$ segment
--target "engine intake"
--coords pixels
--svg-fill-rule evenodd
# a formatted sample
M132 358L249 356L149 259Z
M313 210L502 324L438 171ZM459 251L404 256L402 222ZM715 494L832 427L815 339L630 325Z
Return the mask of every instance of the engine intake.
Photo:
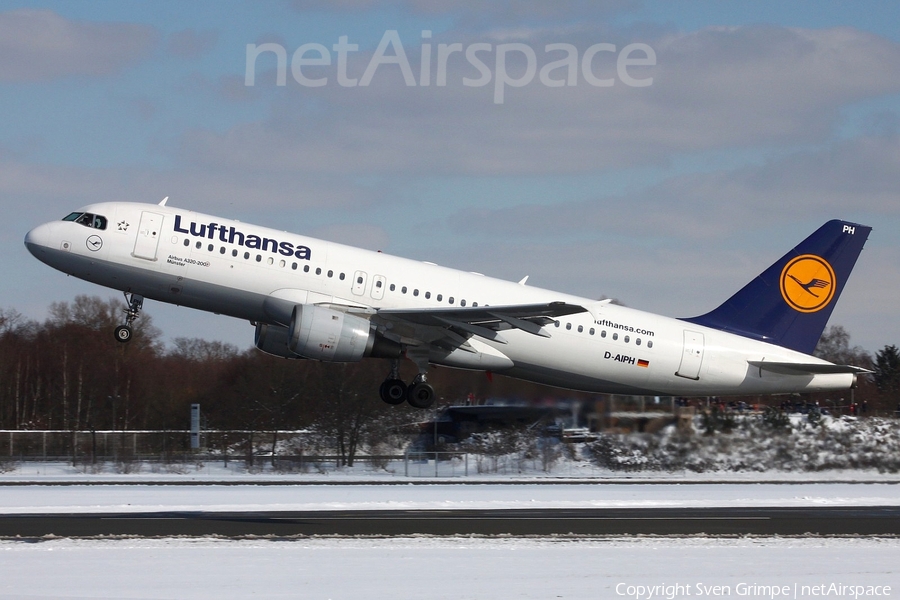
M258 323L256 327L254 339L256 347L263 352L277 357L293 359L300 359L302 357L291 351L288 344L289 338L289 328L263 323Z

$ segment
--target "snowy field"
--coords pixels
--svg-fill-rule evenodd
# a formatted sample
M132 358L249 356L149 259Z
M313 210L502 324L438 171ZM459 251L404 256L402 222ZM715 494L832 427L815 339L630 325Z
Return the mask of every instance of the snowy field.
M88 474L62 463L30 463L19 469L0 475L0 514L83 512L224 511L332 510L576 508L767 506L771 507L900 505L900 480L899 476L845 470L821 473L667 474L642 474L638 477L556 478L536 477L527 475L447 478L405 478L361 469L325 474L252 474L211 464L179 474L141 472L129 474L101 473Z
M380 485L219 485L79 485L53 486L29 485L0 488L0 514L45 513L192 511L280 511L325 510L580 508L767 506L771 507L900 505L900 484L802 483L717 484L637 483L603 484L547 483L534 482L512 485L491 482L480 485L457 485L453 483Z
M897 597L900 593L900 539L782 539L624 538L571 540L451 538L403 538L399 539L309 539L294 541L225 541L208 539L124 540L91 541L53 540L33 544L0 541L0 599L11 600L54 598L215 599L288 598L348 600L447 599L515 599L698 598L722 595L752 598L803 598L824 597L838 598Z
M51 598L180 598L257 598L374 599L445 598L449 599L566 598L703 598L720 594L747 598L900 597L900 538L722 538L688 537L543 538L415 537L410 538L308 538L292 540L229 540L203 538L77 540L53 538L37 542L0 541L0 600ZM362 470L324 475L249 474L207 466L187 473L87 474L61 464L29 464L0 478L0 513L275 510L572 508L583 507L847 506L900 505L900 485L896 476L846 471L809 474L652 474L572 480L525 476L456 478L452 480L411 479Z

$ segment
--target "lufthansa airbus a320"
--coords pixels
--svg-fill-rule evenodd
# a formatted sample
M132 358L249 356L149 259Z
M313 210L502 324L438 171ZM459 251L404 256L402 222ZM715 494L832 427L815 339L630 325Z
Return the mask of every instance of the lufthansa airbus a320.
M428 365L482 370L560 387L601 393L676 396L769 394L850 389L864 368L829 363L811 355L872 228L835 219L825 224L712 312L693 318L671 318L612 304L493 278L167 206L165 200L159 204L105 203L91 205L29 231L24 245L39 260L60 271L126 293L125 321L114 331L117 340L128 343L145 298L249 320L255 327L255 345L262 351L279 357L351 362L374 356L389 361L388 375L380 388L380 398L391 405L406 402L419 409L432 405L435 392L427 382ZM405 357L416 365L419 374L409 384L399 377L399 361Z

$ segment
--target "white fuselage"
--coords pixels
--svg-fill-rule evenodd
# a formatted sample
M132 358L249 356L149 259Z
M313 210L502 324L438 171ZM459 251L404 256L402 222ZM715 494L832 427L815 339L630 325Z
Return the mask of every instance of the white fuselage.
M587 312L563 317L543 329L551 335L545 338L515 328L502 332L508 344L475 337L489 355L505 357L503 361L487 361L484 368L515 377L578 390L615 393L694 396L782 393L846 389L855 382L852 374L781 375L752 367L747 361L826 363L816 358L775 345L633 309L470 273L166 206L129 203L105 203L84 207L83 211L105 216L109 224L101 232L75 222L57 221L41 225L29 233L25 243L40 260L64 272L101 285L160 301L258 322L286 324L266 306L272 298L295 304L323 304L388 309L416 309L512 305L560 301L585 307ZM478 368L452 359L431 359L433 363Z

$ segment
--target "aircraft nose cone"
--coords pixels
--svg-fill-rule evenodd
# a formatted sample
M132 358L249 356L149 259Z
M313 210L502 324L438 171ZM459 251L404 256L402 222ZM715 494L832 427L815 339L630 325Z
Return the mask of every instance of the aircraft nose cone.
M39 251L44 248L47 248L50 242L50 224L44 224L36 227L28 232L25 237L24 243L29 252L36 256Z

